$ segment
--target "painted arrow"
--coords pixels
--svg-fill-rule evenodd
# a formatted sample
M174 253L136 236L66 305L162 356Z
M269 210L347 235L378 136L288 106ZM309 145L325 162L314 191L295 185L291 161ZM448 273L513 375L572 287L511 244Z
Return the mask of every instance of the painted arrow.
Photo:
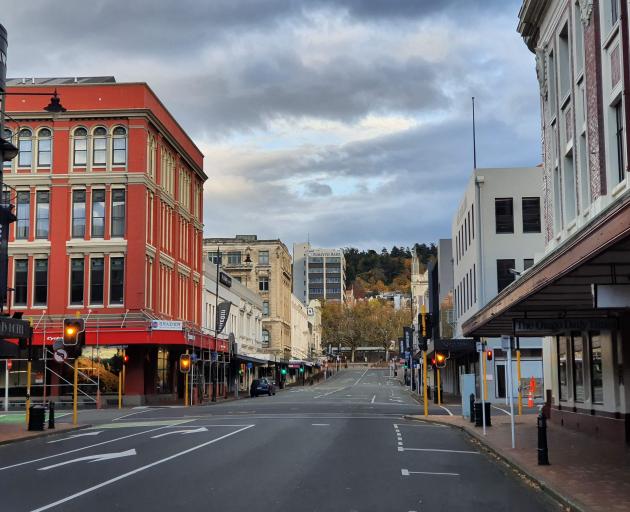
M47 444L55 443L72 439L80 437L90 436L94 436L99 434L103 432L101 431L96 431L94 432L89 432L71 435L71 436L63 438L50 441Z
M209 430L205 427L201 427L197 429L181 430L176 430L167 432L153 436L150 437L154 439L162 437L173 434L188 434L204 432L208 431Z
M40 468L37 470L43 471L48 470L76 462L84 461L97 462L136 455L137 454L135 449L131 449L126 451L103 454L94 455L82 457L78 458L52 465Z

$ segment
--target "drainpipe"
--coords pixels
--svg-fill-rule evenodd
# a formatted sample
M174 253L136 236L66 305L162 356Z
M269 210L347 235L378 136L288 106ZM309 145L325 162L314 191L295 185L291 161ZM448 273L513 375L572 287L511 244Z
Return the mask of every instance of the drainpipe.
M483 261L482 227L481 218L481 202L480 198L481 194L481 186L484 182L484 177L475 175L475 203L477 207L475 223L477 235L477 250L478 254L477 263L479 263L479 267L476 272L478 297L479 301L479 309L481 309L486 303L485 299Z

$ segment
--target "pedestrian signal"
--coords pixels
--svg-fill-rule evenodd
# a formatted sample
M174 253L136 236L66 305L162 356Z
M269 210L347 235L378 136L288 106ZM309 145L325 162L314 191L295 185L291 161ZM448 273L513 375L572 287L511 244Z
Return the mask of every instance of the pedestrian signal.
M180 357L180 372L185 373L189 373L191 368L191 358L190 354L181 354Z

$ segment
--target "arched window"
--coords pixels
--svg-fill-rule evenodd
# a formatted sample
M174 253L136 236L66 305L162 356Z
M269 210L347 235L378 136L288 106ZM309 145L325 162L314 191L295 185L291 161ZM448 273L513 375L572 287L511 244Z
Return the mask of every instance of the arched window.
M126 165L127 149L127 133L125 128L121 127L117 127L113 129L112 150L112 161L113 165Z
M18 142L18 147L19 151L18 158L18 167L31 167L32 163L32 133L30 129L24 128L19 131Z
M262 342L263 346L269 346L270 340L270 334L268 330L264 329L262 331Z
M102 127L99 127L94 130L93 135L93 157L92 164L95 166L102 166L106 165L107 147L107 133L106 129Z
M46 128L41 128L38 133L38 154L37 163L38 167L47 167L51 166L52 140L52 133L50 129Z
M5 128L3 132L3 138L8 142L12 142L12 139L13 135L10 129ZM6 161L4 163L3 161L3 166L6 170L11 168L11 161Z
M82 127L75 129L73 136L73 165L76 166L83 167L87 165L87 130Z

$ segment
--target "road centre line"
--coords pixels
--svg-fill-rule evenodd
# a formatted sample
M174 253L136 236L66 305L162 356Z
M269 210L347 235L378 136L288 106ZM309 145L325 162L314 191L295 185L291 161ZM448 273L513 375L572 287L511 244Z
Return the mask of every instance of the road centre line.
M414 448L403 448L399 447L397 451L414 451L431 452L450 453L473 454L478 454L481 453L477 451L457 450L444 449Z
M112 421L118 421L127 417L135 415L140 414L147 412L152 409L147 408L145 409L144 409L129 413L119 417L112 419Z
M129 438L167 428L167 426L161 426L156 428L140 432L138 432L124 436L104 441L75 449L44 457L2 467L0 467L0 471L6 470L28 464L38 462L49 459L73 453L95 447Z
M409 476L412 474L430 475L445 476L460 476L460 474L458 473L440 472L428 472L414 471L410 471L406 469L401 469L401 475L404 476Z
M32 512L41 512L57 506L116 482L145 470L187 454L232 436L250 428L254 427L254 425L249 425L240 429L215 439L203 443L188 449L140 467L133 470L90 487L67 497L33 510Z

